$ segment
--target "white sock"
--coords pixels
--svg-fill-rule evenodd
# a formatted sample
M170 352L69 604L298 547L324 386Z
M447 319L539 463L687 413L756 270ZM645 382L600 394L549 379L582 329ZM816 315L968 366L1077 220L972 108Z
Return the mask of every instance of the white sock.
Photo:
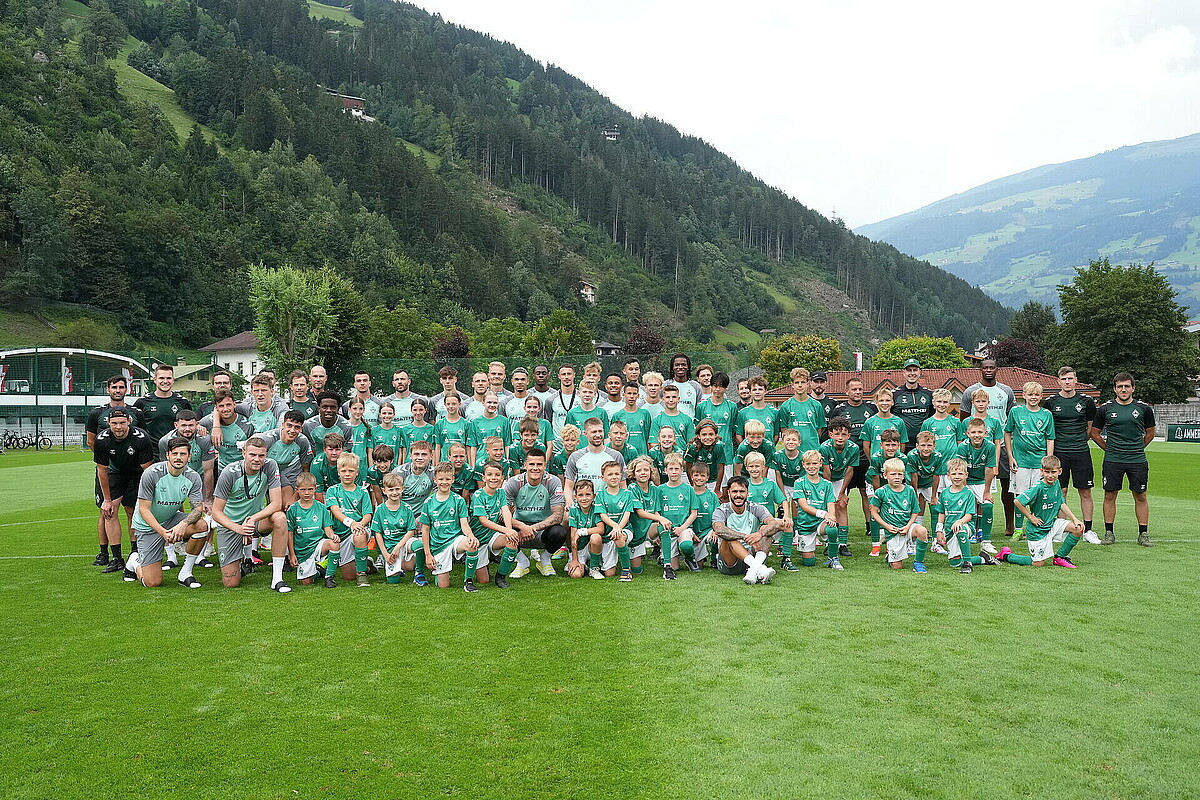
M523 569L527 569L530 565L530 560L524 551L519 551L516 560L516 564Z
M272 558L272 572L273 574L272 585L276 584L283 581L283 574L285 558L281 556Z
M178 580L184 581L188 578L192 577L194 566L199 558L197 555L186 554L183 566L180 569Z
M200 554L200 558L203 559L215 555L216 551L211 541L206 541Z
M539 553L539 561L542 566L550 566L552 562L551 555L550 553L543 551Z
M139 552L133 551L128 556L125 561L126 569L137 572L136 570L140 564Z
M167 543L164 548L165 552L165 561L178 562L177 554L174 543Z
M759 551L750 555L746 558L747 563L751 563L758 568L764 564L767 554L765 551Z

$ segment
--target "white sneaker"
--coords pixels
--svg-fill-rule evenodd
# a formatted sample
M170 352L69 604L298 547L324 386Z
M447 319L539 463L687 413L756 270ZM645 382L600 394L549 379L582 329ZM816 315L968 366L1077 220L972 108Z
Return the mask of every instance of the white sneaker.
M777 571L774 568L764 567L760 579L763 584L770 584Z
M557 574L555 569L551 563L543 563L541 560L534 562L538 570L542 575L547 577L554 576Z
M523 577L529 573L529 566L515 565L509 575L509 578L517 579Z
M845 569L838 558L833 558L829 568L836 571L842 571Z
M986 540L980 544L980 548L982 551L987 553L990 555L995 555L997 552L997 550L991 541Z
M747 571L743 577L743 581L748 585L753 585L758 582L759 574L759 568L755 565L749 563Z
M598 568L591 568L588 573L591 578L598 580L602 580L605 576L602 571Z
M930 544L930 548L935 554L944 555L948 555L948 550L936 542Z
M916 548L915 543L909 543L907 550L907 554L910 556L914 556L916 552Z
M537 549L530 549L528 555L531 563L536 563L540 558L540 551Z
M1101 538L1091 529L1085 531L1082 538L1086 542L1090 544L1101 544Z

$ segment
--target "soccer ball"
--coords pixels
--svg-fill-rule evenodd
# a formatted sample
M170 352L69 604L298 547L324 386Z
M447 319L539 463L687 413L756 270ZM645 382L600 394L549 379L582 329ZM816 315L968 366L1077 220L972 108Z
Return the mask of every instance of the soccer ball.
M572 578L581 578L586 572L586 567L581 562L570 565L568 569L568 575Z

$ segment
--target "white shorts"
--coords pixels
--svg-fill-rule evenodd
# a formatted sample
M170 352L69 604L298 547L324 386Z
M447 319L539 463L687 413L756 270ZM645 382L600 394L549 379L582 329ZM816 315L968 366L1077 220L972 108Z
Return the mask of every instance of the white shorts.
M874 497L874 489L872 485L868 482L865 487L866 496L868 500Z
M1067 535L1066 528L1072 522L1067 519L1056 519L1050 533L1038 540L1027 540L1030 557L1035 561L1045 561L1053 558L1057 543L1064 541Z
M454 560L460 560L464 557L464 553L458 552L460 547L467 537L460 535L439 553L434 554L434 562L432 572L435 576L452 571Z
M614 541L605 541L602 545L601 554L601 568L604 570L615 568L618 562L617 547ZM589 560L591 553L586 545L577 550L577 558L586 568L589 564Z
M932 485L928 487L914 489L918 497L924 499L927 505L932 503L933 499L932 490L933 492Z
M341 537L339 556L340 565L353 564L355 559L355 550L353 542L353 534L348 531Z
M696 536L694 544L694 552L693 556L695 560L700 561L704 560L709 555L709 546L705 539L700 537L690 528L681 529ZM678 545L678 534L674 533L670 536L660 537L662 545L664 549L664 558L679 556L680 553ZM671 550L670 554L665 553L668 541Z
M910 546L914 541L911 535L894 536L887 541L887 559L888 563L902 562L908 558L908 551Z
M786 498L789 502L795 499L795 491L794 487L787 487L785 486L783 490Z
M984 492L986 485L981 483L982 484L968 484L967 487L973 494L978 504L983 504Z
M630 551L631 558L640 558L645 556L649 549L649 542L648 540L636 546L631 546Z
M1024 468L1018 467L1016 471L1011 473L1009 490L1015 495L1018 495L1033 487L1041 478L1040 468Z
M709 491L717 492L717 485L715 480L713 481L709 481L706 485Z
M833 482L833 485L835 497L840 498L844 487L845 480L844 478Z
M327 554L322 552L321 542L325 541L323 538L314 548L312 553L298 564L297 569L297 579L306 579L319 575L322 569L319 563L327 559Z
M385 557L384 561L385 569L385 576L390 577L397 574L403 570L403 563L408 554L407 549L405 549L392 563L388 563Z
M793 539L793 546L801 552L816 552L818 545L818 536L825 528L827 523L822 521L814 531L807 533L795 533Z

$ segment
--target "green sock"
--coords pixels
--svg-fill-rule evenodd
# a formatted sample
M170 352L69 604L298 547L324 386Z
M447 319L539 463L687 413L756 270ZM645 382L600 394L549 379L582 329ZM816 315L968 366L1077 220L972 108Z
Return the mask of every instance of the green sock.
M339 567L340 551L335 549L328 552L325 574L327 577L336 575Z
M466 552L465 563L465 579L474 581L475 573L478 567L478 550Z
M972 552L969 533L965 530L962 532L954 535L960 550L961 557L969 560Z
M626 570L630 568L631 554L630 547L626 545L624 546L618 546L617 551L619 563L622 570Z
M413 554L415 559L415 570L419 573L424 573L427 567L427 563L423 543L419 540L413 540L410 544L410 550Z
M994 518L994 503L982 503L982 515L980 532L984 541L991 541Z
M873 519L869 524L869 531L873 544L877 545L881 544L880 535L880 529L875 521Z
M827 542L824 551L827 558L838 558L838 543L840 536L840 528L836 527L827 528Z
M510 574L514 566L518 551L513 548L505 547L502 552L499 566L497 570L497 574L507 576Z
M809 567L814 567L816 564L816 557L802 557L801 562L802 566Z
M363 574L368 571L369 557L367 547L354 547L355 557L356 573Z
M632 566L631 569L632 574L636 575L638 574L642 574L644 567L642 566Z
M1008 563L1018 565L1031 566L1033 562L1032 557L1020 555L1010 553L1005 559Z
M598 569L601 564L601 553L593 553L589 551L588 564L589 569Z
M389 584L397 584L401 583L401 576L397 573L398 574L387 575L385 581Z
M1078 536L1072 534L1067 536L1064 541L1057 550L1055 554L1056 557L1066 557L1078 543L1080 540Z
M928 540L917 539L915 546L915 563L923 563L928 546Z
M660 535L659 540L662 551L663 564L669 564L671 559L674 555L674 544L673 537L664 531Z
M1019 510L1015 510L1015 523L1014 527L1017 529L1023 529L1025 525L1025 517Z
M791 558L793 551L793 542L794 532L782 531L782 538L780 542L783 558Z
M971 556L964 559L964 560L973 565L980 565L984 563L982 557L978 556Z
M678 545L679 549L686 558L690 559L694 557L695 547L694 541L690 540L681 540Z

